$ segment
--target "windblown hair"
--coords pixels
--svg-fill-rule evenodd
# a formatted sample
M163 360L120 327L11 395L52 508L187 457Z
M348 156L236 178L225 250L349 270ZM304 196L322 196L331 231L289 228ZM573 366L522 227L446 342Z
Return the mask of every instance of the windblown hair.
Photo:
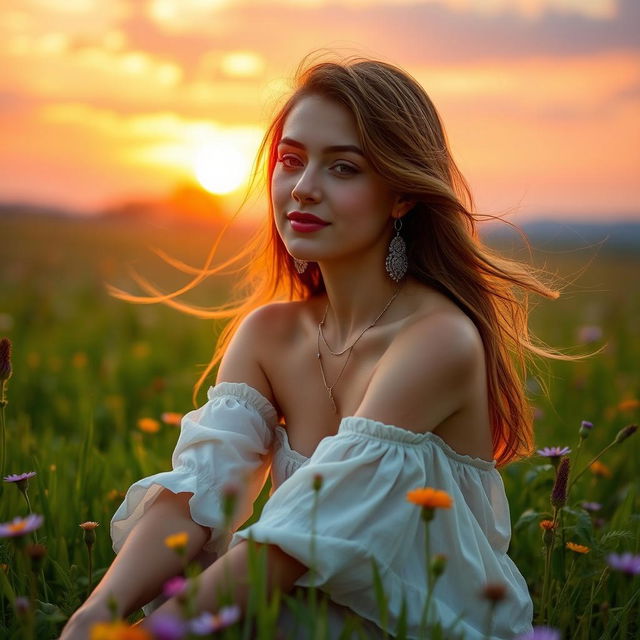
M296 74L294 91L277 112L260 145L248 191L262 177L267 184L269 215L253 243L229 261L211 268L215 245L202 269L194 269L169 258L173 265L196 276L186 287L164 295L143 279L138 280L152 296L148 297L133 296L112 288L114 296L137 302L161 302L200 317L229 320L221 334L214 355L195 385L193 398L219 361L242 320L254 309L272 300L305 300L325 292L324 283L318 265L311 262L304 274L298 274L275 226L271 196L271 179L277 159L277 147L286 117L302 98L312 95L327 98L347 108L353 114L364 152L370 164L395 192L416 203L403 219L403 236L407 244L410 275L443 293L472 319L484 343L494 455L499 466L533 453L532 411L525 395L525 379L530 366L536 367L537 356L559 359L574 359L543 344L528 333L529 293L556 299L560 293L542 280L545 273L527 264L503 257L482 243L477 231L477 221L496 217L476 214L470 190L452 157L440 117L421 85L407 73L389 63L354 57L344 62L319 62L306 68L304 59ZM238 263L244 264L245 275L236 291L236 301L209 310L179 303L175 298L208 277Z

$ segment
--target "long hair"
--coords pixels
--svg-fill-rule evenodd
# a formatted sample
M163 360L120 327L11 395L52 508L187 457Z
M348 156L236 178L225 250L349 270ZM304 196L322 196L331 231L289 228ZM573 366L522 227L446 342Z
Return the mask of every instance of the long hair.
M439 115L422 86L406 72L390 64L361 57L339 62L320 62L307 67L304 59L296 73L293 92L278 110L261 141L248 191L262 178L267 185L269 217L249 245L226 263L211 268L215 246L202 269L192 269L170 258L169 263L196 276L186 287L164 295L143 279L138 280L151 296L142 298L111 288L115 296L135 302L161 302L200 317L229 320L219 337L215 353L194 387L194 402L199 389L219 362L241 321L254 309L273 300L304 300L320 294L325 290L321 273L316 263L311 263L303 274L297 273L292 260L276 230L271 195L271 179L277 159L277 147L287 115L302 98L311 95L323 97L344 106L353 114L366 158L391 189L416 203L403 219L403 236L407 244L410 275L446 295L475 323L484 345L494 458L499 466L533 453L532 411L525 395L525 378L530 367L537 368L537 357L575 359L545 345L530 334L528 327L529 293L555 299L560 293L542 280L547 274L529 265L503 257L483 243L477 231L477 221L496 217L476 214L469 187L453 159ZM208 310L177 302L176 297L235 263L244 263L244 275L235 291L235 301Z

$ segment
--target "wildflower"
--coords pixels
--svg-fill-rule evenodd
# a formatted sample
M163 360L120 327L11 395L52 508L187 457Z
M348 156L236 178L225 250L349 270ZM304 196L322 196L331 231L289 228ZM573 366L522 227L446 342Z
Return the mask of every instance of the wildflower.
M152 418L147 417L143 417L137 421L137 425L138 429L146 433L157 433L160 429L160 423L156 420Z
M618 411L631 411L640 408L640 400L634 398L630 398L620 402L617 406Z
M640 575L640 555L635 555L629 552L627 552L622 554L612 553L608 555L606 559L609 566L614 569L630 576L635 575Z
M546 447L540 450L536 450L538 454L543 457L555 458L559 458L568 454L572 451L569 447L563 447L561 448L556 446L554 447Z
M632 424L633 425L628 425L622 428L618 433L614 441L617 444L619 444L634 434L638 430L638 425Z
M561 638L560 631L554 628L545 626L536 626L529 632L517 636L515 640L560 640Z
M122 621L117 621L106 623L96 623L91 629L90 636L90 640L153 640L151 633L138 626L130 626Z
M78 525L83 529L84 533L84 538L85 544L89 547L93 545L95 541L95 529L99 526L99 522L88 521Z
M590 433L593 428L593 423L586 421L582 420L580 428L579 431L579 435L581 439L586 439Z
M224 607L216 614L205 612L196 618L191 620L190 625L190 631L196 635L208 635L232 625L240 619L241 613L240 607L233 605L232 606Z
M497 603L503 601L507 596L507 588L505 584L501 583L487 583L484 587L481 592L481 596L487 600L492 603Z
M319 492L322 487L323 482L323 478L322 474L316 473L313 477L313 484L312 486L314 491Z
M21 615L28 613L31 607L31 604L28 598L24 596L17 596L14 601L14 609L17 615Z
M547 519L540 521L539 526L544 530L551 530L555 528L556 526L552 520Z
M188 585L188 581L184 577L180 576L174 576L165 582L162 590L165 597L170 598L182 595L185 592Z
M11 354L11 341L7 338L2 338L0 341L0 383L4 384L12 375Z
M595 502L582 501L581 505L585 510L590 511L594 511L594 512L599 510L602 508L602 504Z
M578 340L583 343L591 343L599 341L602 337L603 333L601 327L594 325L586 325L579 328L578 333Z
M42 565L43 560L47 553L46 547L40 544L36 543L27 545L25 550L27 555L31 560L31 565L34 572L38 572Z
M162 422L168 425L173 426L181 426L182 414L174 412L163 412L161 415Z
M590 548L586 546L582 545L570 541L566 543L566 548L577 553L582 554L586 554L590 552Z
M569 471L570 467L569 458L564 457L560 463L551 496L551 503L553 507L560 508L566 504L567 496L567 483L569 475Z
M556 525L553 520L544 519L538 524L543 530L543 535L542 537L544 545L548 547L552 545L554 538L554 534L553 532L556 527Z
M16 487L24 494L28 488L28 480L37 475L36 472L28 472L20 474L12 474L4 477L4 481L8 483L15 483Z
M436 579L443 574L446 568L447 560L447 555L439 553L433 556L430 567L432 572Z
M434 510L437 508L451 508L453 501L451 497L447 492L428 487L414 489L406 493L406 497L408 501L422 507L422 516L426 523L430 521L434 518Z
M74 368L79 369L86 368L88 361L87 355L83 352L77 352L73 354L72 360L72 364Z
M187 545L189 536L187 532L178 532L180 533L173 534L166 537L164 541L165 544L168 548L173 550L181 556L186 550Z
M30 514L25 518L15 517L12 522L0 524L0 538L17 537L25 535L34 531L42 525L44 518L42 515Z
M181 640L185 635L187 631L187 626L185 622L179 618L168 614L161 614L157 616L150 618L149 625L150 630L155 640Z
M125 496L124 492L120 491L116 489L112 489L107 493L106 497L108 501L113 501L117 499L123 500Z
M611 477L612 473L610 469L603 463L597 460L591 463L589 468L594 475L604 477Z

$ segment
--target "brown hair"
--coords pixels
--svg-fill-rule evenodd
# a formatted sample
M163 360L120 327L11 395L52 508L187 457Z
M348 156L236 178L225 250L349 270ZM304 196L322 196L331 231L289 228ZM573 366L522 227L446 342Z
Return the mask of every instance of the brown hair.
M210 269L216 247L212 249L204 269L190 271L196 276L188 285L170 294L162 294L142 279L138 280L152 296L140 298L112 288L113 295L132 301L161 302L200 317L230 320L222 331L213 357L195 385L193 398L218 362L239 325L250 311L270 301L307 299L325 291L318 264L311 263L304 274L299 275L276 230L271 201L271 178L277 158L276 148L288 113L304 96L317 95L343 105L353 114L367 160L394 191L417 204L404 216L403 234L408 246L410 275L450 297L472 320L481 335L485 351L493 450L498 466L533 453L532 412L525 395L525 377L530 366L537 367L533 356L561 359L575 359L541 343L528 333L529 292L556 299L560 293L543 282L543 273L529 265L503 257L481 242L476 222L496 216L475 214L470 189L452 158L444 129L435 107L420 84L406 72L390 64L369 59L352 58L342 62L319 62L306 68L304 59L296 74L294 91L272 119L259 148L248 193L261 176L267 184L269 216L252 243L231 260ZM237 291L237 302L210 309L203 309L180 303L174 299L209 276L220 272L238 261L246 261L245 274ZM189 271L184 264L168 259L174 266Z

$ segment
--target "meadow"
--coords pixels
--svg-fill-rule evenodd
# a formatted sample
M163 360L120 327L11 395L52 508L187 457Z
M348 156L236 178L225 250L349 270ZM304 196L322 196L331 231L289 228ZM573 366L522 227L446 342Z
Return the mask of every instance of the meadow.
M96 584L113 557L108 530L110 519L131 482L168 468L179 429L171 415L192 409L192 388L212 353L220 327L159 305L132 305L108 296L105 281L135 292L129 264L162 288L170 289L186 281L158 259L148 247L158 247L197 266L202 263L216 230L193 226L177 227L157 221L90 220L7 215L0 217L0 336L12 341L12 376L6 383L4 475L36 472L27 485L31 511L45 518L33 535L0 538L0 638L56 638L65 620L87 595L89 559L81 522L98 521L92 553L92 584ZM559 301L539 300L532 312L531 329L546 343L572 353L603 352L579 362L550 362L540 375L532 375L526 386L535 407L536 447L570 447L571 452L554 458L536 455L501 469L510 505L513 533L510 554L527 580L534 601L536 622L555 628L562 639L632 639L640 636L640 560L617 566L611 554L640 553L640 511L638 466L640 437L628 431L593 464L588 465L626 426L637 423L640 404L640 338L638 334L640 303L640 251L617 252L605 246L565 249L557 243L536 248L533 259L567 280L567 287ZM0 523L28 514L27 502L14 481L0 485ZM224 300L231 285L231 277L207 281L186 300L204 306ZM571 462L570 487L566 501L551 499L561 456ZM245 637L232 625L218 637ZM43 545L26 553L18 538ZM267 491L256 503L256 518ZM223 253L233 250L233 242L224 246ZM204 403L206 384L198 398Z

